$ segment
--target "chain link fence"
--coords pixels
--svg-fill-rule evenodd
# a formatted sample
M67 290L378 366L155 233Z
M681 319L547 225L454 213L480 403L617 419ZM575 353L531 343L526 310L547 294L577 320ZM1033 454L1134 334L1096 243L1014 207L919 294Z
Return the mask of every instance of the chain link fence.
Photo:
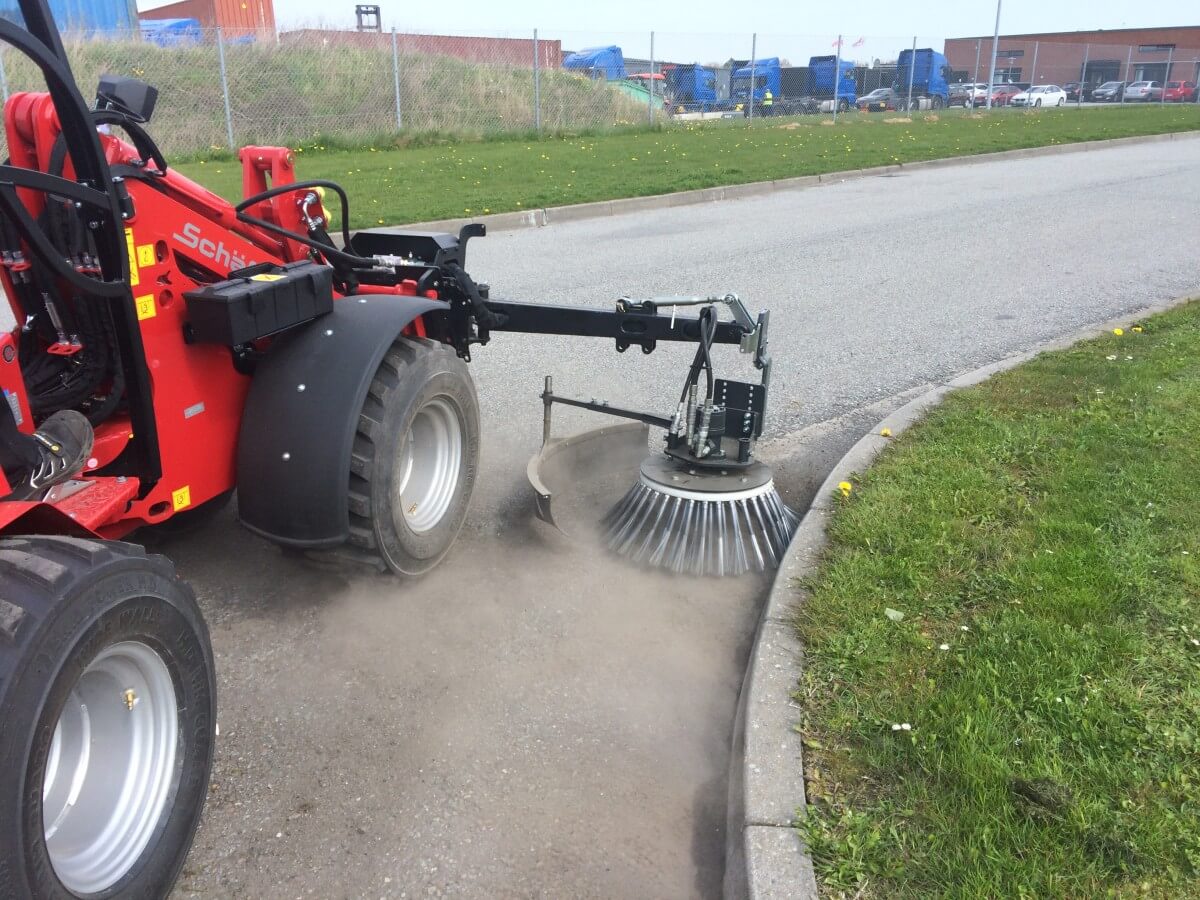
M612 33L600 47L591 36L566 32L467 36L312 29L225 36L218 30L189 29L137 35L95 35L67 40L75 76L86 92L105 73L135 76L160 89L152 131L166 153L181 157L254 144L392 145L435 136L478 138L509 133L587 132L647 123L689 123L698 119L822 113L855 114L863 97L878 89L888 96L881 109L936 109L958 105L986 105L993 67L992 38L945 39L929 36L636 33ZM994 81L1015 88L994 92L995 106L1010 105L1020 89L1042 84L1066 89L1043 94L1049 105L1144 102L1199 102L1200 50L1160 45L1111 45L1002 39L995 48ZM18 52L0 50L0 87L5 97L16 91L43 89L39 73ZM928 49L934 52L932 79L919 51L915 66L905 66L905 54Z

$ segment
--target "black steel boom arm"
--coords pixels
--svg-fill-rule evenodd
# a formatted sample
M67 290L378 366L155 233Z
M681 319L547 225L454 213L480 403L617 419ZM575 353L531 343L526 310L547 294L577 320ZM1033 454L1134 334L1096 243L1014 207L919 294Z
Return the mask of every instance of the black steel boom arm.
M488 299L485 305L499 317L501 324L493 325L490 330L528 333L613 338L621 350L633 345L641 345L645 352L650 352L657 341L676 341L697 342L700 336L698 319L688 316L675 316L644 305L621 304L616 311ZM718 322L714 343L739 344L750 330L736 321Z

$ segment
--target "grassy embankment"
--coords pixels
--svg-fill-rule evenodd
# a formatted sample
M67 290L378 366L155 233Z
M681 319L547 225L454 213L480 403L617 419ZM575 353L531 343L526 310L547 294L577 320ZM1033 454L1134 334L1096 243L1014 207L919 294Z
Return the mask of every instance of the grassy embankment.
M802 708L809 815L803 826L826 896L865 897L1200 897L1200 411L1200 302L1125 331L1042 357L949 400L887 450L834 514L826 557L798 614L797 627L806 648L805 671L795 699Z
M1200 105L1028 111L1001 111L988 115L920 114L912 121L885 114L848 114L835 125L819 118L696 123L659 129L534 140L450 141L424 146L390 147L382 142L357 151L337 150L322 141L295 144L300 177L336 179L350 191L354 227L403 223L663 193L1018 148L1200 129ZM181 170L231 199L241 190L238 164L227 157L181 164Z
M534 85L530 68L507 64L475 64L451 57L401 53L399 59L403 131L397 136L394 75L390 35L380 35L378 46L263 40L253 43L229 43L224 47L235 145L252 144L365 148L379 142L414 144L450 140L477 140L532 133ZM86 99L90 99L102 73L137 77L159 88L159 98L149 130L171 159L229 154L218 48L212 44L164 48L138 41L75 41L67 44L74 76ZM646 122L646 106L614 87L557 70L542 71L540 87L542 125L549 132L624 129ZM45 89L40 73L26 58L9 49L3 60L10 91Z

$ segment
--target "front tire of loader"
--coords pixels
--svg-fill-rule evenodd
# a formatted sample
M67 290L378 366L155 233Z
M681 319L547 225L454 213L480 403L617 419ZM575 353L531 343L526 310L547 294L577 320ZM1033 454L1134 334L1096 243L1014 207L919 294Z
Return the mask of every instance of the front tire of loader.
M208 788L215 740L215 679L209 636L190 589L178 579L169 561L129 544L56 537L32 537L0 540L0 896L17 898L164 897L176 881L195 834Z
M400 338L392 345L376 373L365 399L354 441L349 482L350 544L359 552L375 558L398 574L417 575L432 569L447 554L465 520L477 473L480 441L479 409L475 388L465 365L449 347L431 340Z

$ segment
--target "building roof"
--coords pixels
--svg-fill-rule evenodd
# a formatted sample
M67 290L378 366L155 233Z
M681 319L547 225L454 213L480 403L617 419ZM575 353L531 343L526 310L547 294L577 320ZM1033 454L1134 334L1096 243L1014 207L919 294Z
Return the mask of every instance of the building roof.
M1116 36L1150 32L1193 32L1200 40L1200 25L1182 25L1178 26L1150 26L1114 29L1081 29L1073 31L1029 33L1000 33L999 40L1031 40L1035 39L1051 41L1055 38L1077 37L1087 35L1111 35ZM991 40L993 35L989 33L984 35L961 36L949 40Z

